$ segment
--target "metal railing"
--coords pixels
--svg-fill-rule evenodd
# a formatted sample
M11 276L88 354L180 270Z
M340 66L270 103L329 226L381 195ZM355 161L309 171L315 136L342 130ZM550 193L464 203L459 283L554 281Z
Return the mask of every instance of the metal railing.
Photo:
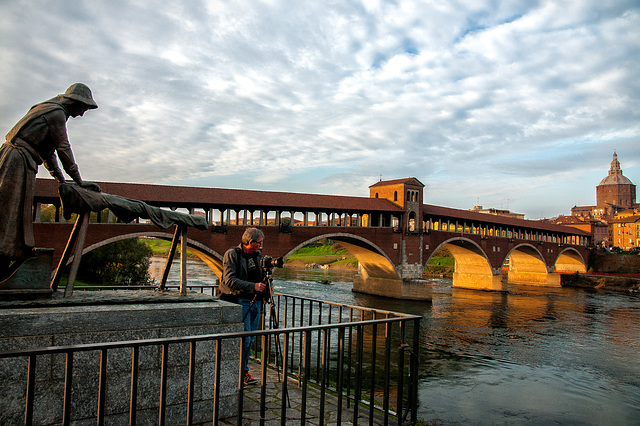
M280 348L277 338L269 341L267 362L281 373L296 378L301 385L306 381L320 387L322 396L328 391L345 398L348 408L353 404L355 417L359 405L366 406L372 419L375 410L381 410L386 425L389 415L395 416L400 424L406 420L407 413L411 413L412 423L416 421L415 414L419 341L419 317L390 311L348 305L284 294L274 294L273 303L263 311L264 320L272 322L266 328L278 329L280 318L285 328L303 329L306 333L290 343L286 349ZM405 356L409 359L409 372L405 371ZM391 394L397 396L392 405ZM397 370L390 368L393 360ZM408 410L403 413L403 406Z
M339 423L348 418L355 425L365 416L372 423L374 416L401 424L416 422L419 333L419 317L279 294L273 298L277 302L267 306L264 322L267 330L66 346L0 352L0 370L10 371L17 383L4 383L6 397L24 401L23 424L55 423L68 424L79 419L74 414L79 406L91 406L88 410L100 425L106 421L131 424L146 423L157 416L153 423L218 423L232 413L243 413L246 393L239 361L242 357L243 339L256 335L254 359L260 362L262 377L260 389L260 419L263 424L267 404L269 380L278 384L280 391L280 420L284 425L290 408L288 395L293 390L301 394L300 424L307 422L307 408L312 404L319 409L319 424L323 424L330 397ZM63 387L63 400L49 403L60 406L57 414L46 420L39 411L45 408L43 394L56 387ZM128 392L129 407L112 407L112 392ZM201 353L211 354L209 375L203 371ZM16 418L5 412L0 417L14 423ZM231 414L238 425L243 424L242 415ZM151 388L141 383L157 383ZM8 395L9 389L17 394Z

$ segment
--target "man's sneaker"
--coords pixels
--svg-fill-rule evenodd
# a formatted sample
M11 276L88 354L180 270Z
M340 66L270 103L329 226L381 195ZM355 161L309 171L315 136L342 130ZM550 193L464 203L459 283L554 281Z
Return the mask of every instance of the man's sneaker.
M248 372L245 374L244 381L244 385L252 385L257 383L259 381L256 379L252 378L250 374Z

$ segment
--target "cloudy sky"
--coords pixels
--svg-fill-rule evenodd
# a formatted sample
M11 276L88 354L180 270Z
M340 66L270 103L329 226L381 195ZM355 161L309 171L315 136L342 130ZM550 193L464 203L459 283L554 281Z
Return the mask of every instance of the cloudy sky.
M573 205L595 205L595 188L606 175L615 149L625 175L640 186L640 3L636 0L517 1L475 0L374 1L370 0L258 1L124 1L0 0L0 127L6 134L31 106L64 91L74 81L89 84L100 108L68 122L69 136L84 180L96 180L368 196L368 187L380 180L415 177L425 184L425 203L464 209L479 204L524 213L530 219L568 214Z

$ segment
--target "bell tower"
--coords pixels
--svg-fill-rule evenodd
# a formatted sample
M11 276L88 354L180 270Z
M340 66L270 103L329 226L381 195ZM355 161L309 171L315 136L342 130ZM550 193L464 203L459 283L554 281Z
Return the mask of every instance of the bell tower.
M384 198L391 201L405 210L405 215L402 226L403 230L409 233L420 232L422 228L423 198L423 191L424 185L416 177L385 181L380 181L375 184L370 186L370 198Z

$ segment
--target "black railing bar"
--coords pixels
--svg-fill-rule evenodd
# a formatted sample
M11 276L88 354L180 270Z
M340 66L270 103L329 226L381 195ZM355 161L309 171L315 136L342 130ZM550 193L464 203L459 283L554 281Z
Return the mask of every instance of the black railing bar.
M238 372L238 387L237 410L237 420L236 424L239 426L242 426L242 413L244 412L243 408L244 396L244 377L245 373L243 370L243 362L247 349L245 343L247 337L246 336L241 339L241 347Z
M328 306L341 306L369 312L376 312L400 316L407 316L407 314L398 312L348 305L316 299L306 298L299 296L282 293L276 293L272 293L277 296L283 296L286 298L298 299L299 300L316 302ZM74 290L118 290L122 291L135 290L155 290L157 286L74 286ZM208 289L217 289L219 285L193 285L189 284L187 288ZM179 289L179 285L166 285L164 289ZM64 285L58 288L65 289Z
M319 372L321 378L320 381L320 399L319 420L319 424L322 425L324 424L324 413L326 398L326 385L328 374L328 351L328 334L326 330L323 330L322 335L322 340L321 347L321 368Z
M397 395L397 399L396 404L398 424L401 425L403 422L403 413L402 415L403 407L404 383L404 366L405 358L406 344L403 343L398 346L398 355L397 364L398 370L397 389L398 387ZM400 331L400 341L405 343L406 328L404 323L399 323Z
M353 329L349 328L348 338L349 344L349 350L347 356L347 365L348 363L347 371L347 408L351 407L350 406L350 399L348 398L351 394L351 377L352 357L352 353L351 346L353 342ZM353 309L350 307L348 321L350 322L352 321Z
M27 387L26 391L25 414L25 425L29 425L33 424L33 407L35 394L36 374L36 355L28 355L28 368Z
M189 367L188 380L187 403L187 425L190 426L193 421L193 410L194 398L195 376L196 354L196 341L190 342L189 355Z
M422 318L418 316L413 316L409 317L400 317L385 319L369 320L354 322L339 323L320 325L316 325L298 328L286 328L240 332L177 337L114 342L95 343L27 349L0 352L0 358L5 358L22 356L39 355L58 353L65 353L70 350L78 352L106 349L128 348L134 346L147 346L182 343L188 343L194 341L204 341L208 340L241 338L253 336L269 335L285 333L300 333L308 331L314 331L326 329L337 329L343 327L354 327L361 325L383 324L389 322L401 322L411 320L418 320Z
M287 373L288 363L287 358L285 355L283 358L283 371L284 371L282 383L281 420L281 425L285 426L286 422L286 418L287 404L289 403L288 386L288 377ZM283 353L286 354L288 350L290 338L290 334L285 332L284 336L283 347Z
M216 339L215 351L214 378L214 384L213 407L213 419L218 419L219 415L220 401L220 392L221 372L222 352L221 339Z
M325 305L344 306L342 307L352 308L360 311L375 312L394 315L399 316L412 316L412 315L404 313L397 312L364 307L351 305L343 304L336 302L325 301L318 299L307 298L299 296L282 293L273 293L276 294L295 299L313 301Z
M163 426L165 424L166 406L167 383L167 379L168 371L167 373L168 363L168 343L162 343L161 362L161 369L160 374L161 378L160 385L159 417L159 426Z
M373 324L372 327L371 357L370 392L369 398L370 402L369 407L369 424L373 426L373 422L375 399L375 386L376 372L377 350L377 324Z
M310 361L311 339L311 331L307 329L304 332L304 363L303 372L304 370L302 385L301 417L301 425L304 425L306 421L306 415L307 395L309 378L310 368Z
M63 416L62 425L69 425L71 417L71 398L72 394L73 374L73 351L66 352L65 373L64 384L63 407Z
M342 418L343 384L343 373L344 365L343 367L344 351L344 342L345 334L344 329L338 329L338 348L337 371L337 382L336 386L338 394L337 413L337 417L336 422L339 426L342 422Z
M357 326L356 351L356 360L355 383L353 411L353 425L358 425L358 408L360 403L362 387L361 388L362 372L363 346L363 335L364 327L360 325L361 326Z
M105 348L101 348L100 353L99 379L98 396L97 419L97 425L103 425L106 413L105 411L106 407L106 398L107 376L107 362L108 350Z
M392 328L391 323L387 323L385 333L385 355L384 370L385 378L384 382L383 399L384 424L388 426L388 419L390 383L391 355L391 336Z
M319 344L316 347L316 375L315 379L317 383L319 381L318 376L320 371L321 352L321 348ZM317 313L318 317L317 321L318 325L323 323L322 318L323 309L322 302L318 301ZM320 342L322 335L322 331L318 329L317 336L318 342ZM309 325L312 325L311 312L310 313L310 320ZM310 300L310 304L314 302Z
M260 401L260 425L264 425L265 421L266 409L266 401L267 371L267 367L270 348L270 344L267 343L267 339L269 336L269 342L271 341L270 336L262 335L262 350L263 352L261 358L261 374L262 378L261 382ZM277 365L277 358L276 363Z
M132 349L132 365L131 370L130 403L129 424L132 426L136 424L137 408L138 379L139 375L139 347L135 345Z
M413 350L410 363L411 367L410 376L410 380L411 394L409 407L412 407L411 418L411 423L416 425L417 419L417 410L418 380L419 351L420 347L420 316L414 320L413 333Z

